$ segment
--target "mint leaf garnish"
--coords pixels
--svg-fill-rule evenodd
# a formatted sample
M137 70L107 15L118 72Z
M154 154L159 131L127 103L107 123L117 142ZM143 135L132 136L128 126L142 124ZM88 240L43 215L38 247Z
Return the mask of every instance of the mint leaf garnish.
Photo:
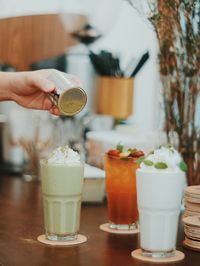
M166 148L169 148L170 149L174 147L172 145L168 143L166 146Z
M137 149L133 148L135 149L130 148L127 150L131 153L133 153L137 151Z
M148 166L152 166L154 163L150 160L143 160L143 163Z
M163 162L159 162L155 163L154 167L158 169L164 169L168 168L167 164Z
M145 160L145 157L140 157L139 160L138 158L136 162L140 164L141 163Z
M187 172L188 166L187 168L187 164L183 161L182 161L179 163L179 167L182 171Z
M147 154L150 155L154 154L154 151L152 151Z
M122 152L124 147L123 146L123 145L119 143L116 147L116 149L120 152Z

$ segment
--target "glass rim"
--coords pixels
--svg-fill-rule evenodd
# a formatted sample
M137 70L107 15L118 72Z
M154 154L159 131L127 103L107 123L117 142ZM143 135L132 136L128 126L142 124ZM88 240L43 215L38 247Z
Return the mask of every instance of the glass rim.
M71 166L82 165L84 166L85 165L85 161L76 162L72 163L55 163L57 162L48 163L47 159L48 160L49 159L43 158L42 158L39 160L41 165L44 165L53 166L51 165L56 166L54 165L59 166L69 166L67 167Z
M126 157L124 158L116 156L108 155L108 153L105 153L105 157L110 159L119 160L124 162L128 161L132 161L136 163L137 163L137 161L140 157L139 158L131 157Z
M147 175L172 175L172 174L175 175L173 174L178 175L176 174L180 175L180 174L184 176L185 176L186 173L180 170L181 171L172 171L165 169L152 169L149 171L147 171L147 170L140 167L135 171L142 173L145 173Z
M73 87L64 89L60 94L58 98L58 106L62 113L68 116L71 116L77 114L82 111L85 106L87 102L87 95L86 93L81 87L77 86L78 87ZM80 96L81 94L82 100L81 105L78 110L72 111L67 111L63 109L62 101L62 97L66 94L73 93L76 91L79 92Z

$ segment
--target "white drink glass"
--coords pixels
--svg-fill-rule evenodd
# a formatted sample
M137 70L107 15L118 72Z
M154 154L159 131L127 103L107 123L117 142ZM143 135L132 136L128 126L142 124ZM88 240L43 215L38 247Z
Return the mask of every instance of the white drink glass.
M72 165L68 164L47 163L45 160L41 160L41 173L42 191L43 199L44 219L46 235L46 239L53 240L68 241L77 239L80 223L81 201L83 185L84 169L84 164L80 162Z
M142 255L157 258L173 256L176 248L177 231L182 197L185 178L185 173L181 171L172 172L159 170L157 171L149 171L139 168L136 172L137 195L140 227L140 246L142 251Z

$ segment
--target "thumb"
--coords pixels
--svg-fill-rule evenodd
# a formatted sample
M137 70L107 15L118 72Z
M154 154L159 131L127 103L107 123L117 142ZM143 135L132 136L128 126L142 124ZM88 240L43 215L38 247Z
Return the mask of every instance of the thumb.
M54 91L56 87L54 83L46 78L40 77L37 76L34 80L33 83L34 86L41 90L45 92L50 92Z

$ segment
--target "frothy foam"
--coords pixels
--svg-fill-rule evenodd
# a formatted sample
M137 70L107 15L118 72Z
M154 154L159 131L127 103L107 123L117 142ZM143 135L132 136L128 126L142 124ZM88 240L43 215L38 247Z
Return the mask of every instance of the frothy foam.
M55 149L47 160L47 163L50 164L75 164L80 163L80 155L76 152L71 149L66 145L62 145L64 146L58 147L56 150Z
M140 168L145 171L149 171L156 172L160 171L171 172L178 172L182 171L179 166L182 160L182 158L178 151L176 150L172 147L166 148L168 147L161 147L161 148L154 150L154 152L150 154L145 157L145 161L146 160L150 161L154 164L150 165L146 165L143 161L140 165ZM155 164L161 162L167 165L167 168L163 169L159 169L155 168Z

